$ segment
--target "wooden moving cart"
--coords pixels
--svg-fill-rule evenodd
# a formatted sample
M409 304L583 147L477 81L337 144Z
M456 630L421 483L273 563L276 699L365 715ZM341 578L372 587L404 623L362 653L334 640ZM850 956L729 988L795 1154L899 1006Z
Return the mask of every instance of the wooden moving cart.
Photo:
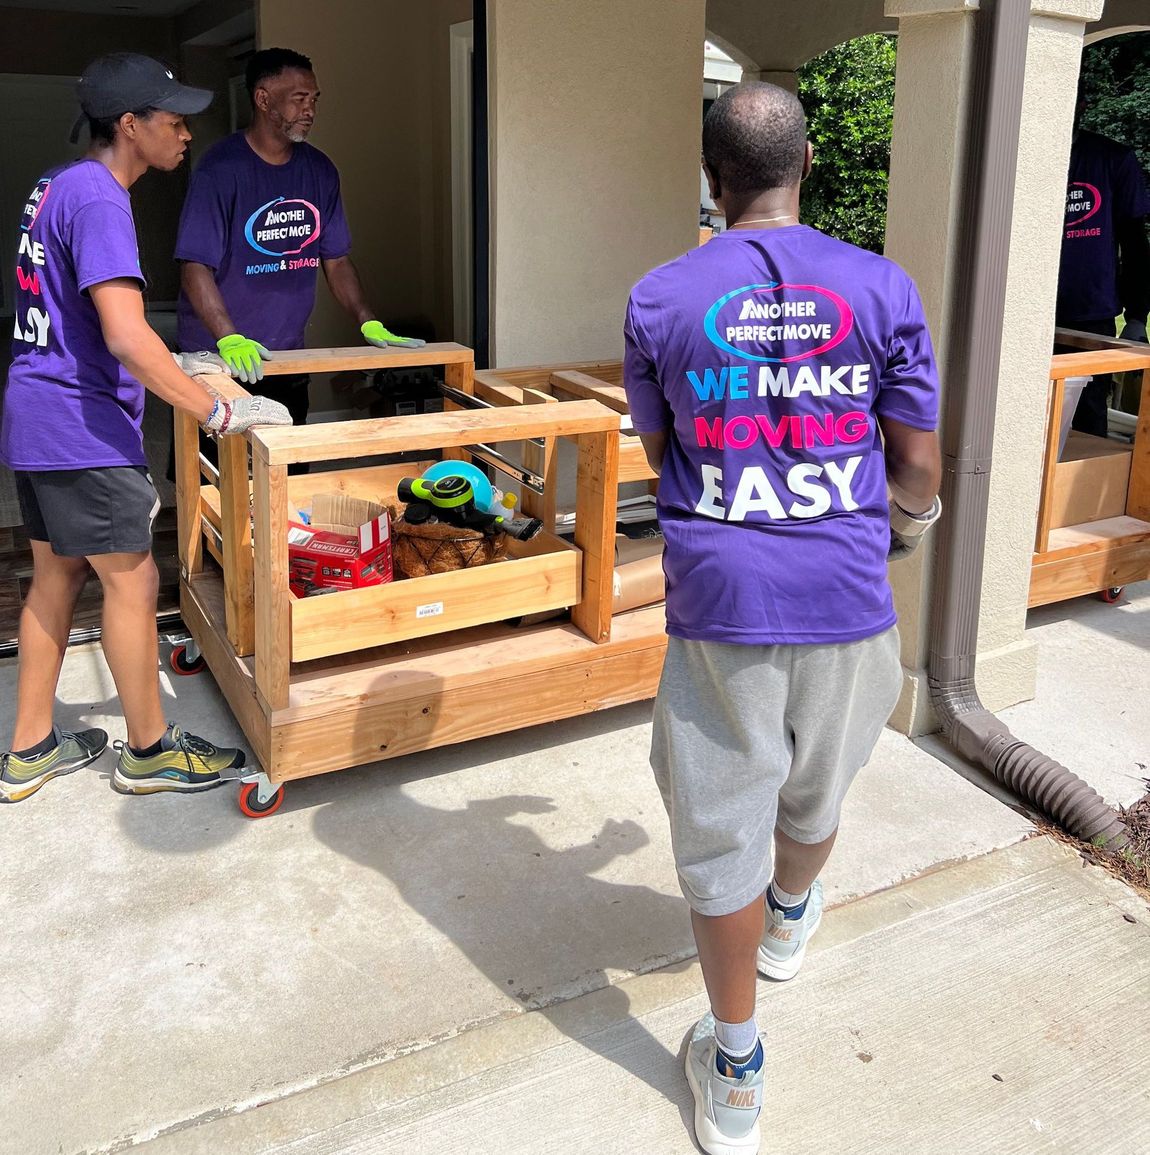
M666 643L662 603L611 616L620 415L593 400L553 406L462 409L449 399L445 413L254 430L245 437L220 438L218 470L201 457L195 419L176 414L176 455L182 616L190 635L189 658L206 661L261 764L243 773L239 806L251 818L276 811L287 781L650 698L657 686ZM467 447L521 441L550 459L560 438L573 442L578 456L577 513L573 545L546 531L530 542L508 541L508 561L312 598L297 598L289 589L288 510L323 491L395 504L398 479L421 472L434 458L470 456ZM267 375L443 365L448 395L495 395L474 380L472 351L453 343L412 350L361 348L280 353L264 367ZM570 619L521 629L506 623L527 614L570 606ZM222 397L243 396L244 390L228 377L200 379ZM358 462L398 454L427 453L429 460L395 465ZM337 468L288 477L290 463L339 463Z
M1082 347L1088 351L1056 355L1052 357L1043 479L1028 605L1033 607L1097 592L1107 601L1116 601L1124 584L1150 578L1150 350L1146 346L1059 329L1056 339L1062 344ZM1132 450L1100 438L1084 438L1077 461L1059 460L1059 444L1064 408L1066 378L1142 370L1142 389L1136 435ZM1098 502L1117 485L1117 492L1110 495L1113 509L1093 508L1096 515L1075 524L1062 524L1058 514L1076 496L1067 487L1079 486L1083 500ZM1128 472L1125 461L1104 460L1128 455ZM1119 469L1116 483L1112 465Z

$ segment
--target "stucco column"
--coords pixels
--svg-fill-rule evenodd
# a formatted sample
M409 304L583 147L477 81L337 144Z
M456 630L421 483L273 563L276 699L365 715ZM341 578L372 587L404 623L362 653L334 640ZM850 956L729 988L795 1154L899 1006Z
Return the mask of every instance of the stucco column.
M698 245L702 61L705 37L705 0L684 0L670 5L657 0L554 0L488 0L492 252L492 362L495 366L621 357L623 318L629 289L648 269Z
M978 683L983 701L993 710L1033 697L1037 654L1025 634L1027 596L1040 485L1047 384L1073 110L1085 23L1099 17L1103 0L1032 0L999 381L979 630ZM887 0L886 12L900 21L886 254L910 271L918 283L941 362L946 359L946 321L954 279L970 57L977 0ZM903 642L904 692L891 724L913 734L934 728L925 673L933 554L927 550L891 569Z

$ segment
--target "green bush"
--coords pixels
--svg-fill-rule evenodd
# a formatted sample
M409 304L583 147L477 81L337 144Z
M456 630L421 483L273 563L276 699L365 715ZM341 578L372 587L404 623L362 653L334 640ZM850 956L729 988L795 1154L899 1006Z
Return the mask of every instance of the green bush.
M843 240L880 253L884 243L894 91L896 48L894 37L876 33L846 42L811 60L799 70L799 95L807 112L810 138L814 148L814 168L803 189L802 221Z
M1150 34L1132 33L1102 40L1085 48L1082 63L1082 86L1087 100L1082 120L1082 126L1123 143L1135 150L1145 171L1150 171L1150 119L1146 116L1150 103Z

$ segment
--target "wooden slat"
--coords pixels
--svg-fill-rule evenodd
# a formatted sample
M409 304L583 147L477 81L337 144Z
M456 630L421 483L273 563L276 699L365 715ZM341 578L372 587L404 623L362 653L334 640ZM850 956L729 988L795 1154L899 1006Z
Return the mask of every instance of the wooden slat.
M174 440L177 522L177 548L182 579L203 571L203 541L200 512L199 427L193 416L180 410L174 410Z
M622 377L622 362L589 361L585 362L555 363L545 365L512 367L504 369L482 370L478 376L491 383L523 387L540 387L545 385L553 372L571 370L585 372L610 384L620 384Z
M1129 516L1150 521L1150 367L1143 371L1142 387L1131 467L1131 473L1126 510Z
M1142 342L1135 342L1074 329L1057 327L1055 331L1055 340L1056 344L1089 351L1111 349L1146 354L1146 344Z
M198 382L213 395L227 401L232 401L252 396L251 392L240 382L225 374L219 373L197 375L194 379Z
M477 442L517 441L530 437L570 436L618 428L618 415L595 402L585 401L537 408L527 415L522 408L510 407L341 422L286 428L258 427L251 432L254 455L273 465L322 460L337 460L363 456L458 447Z
M258 692L267 708L274 711L287 706L290 668L290 617L288 571L288 545L286 529L288 518L287 471L284 465L270 465L253 455L255 532L255 611L256 683Z
M1092 552L1150 540L1150 522L1127 516L1120 516L1092 522L1062 527L1051 531L1047 557L1054 559L1062 558L1076 552Z
M225 436L218 442L221 512L220 530L225 580L225 613L227 637L238 655L247 656L253 652L255 643L253 567L253 549L251 535L251 492L248 477L248 445L241 436Z
M1055 473L1057 464L1061 422L1065 399L1065 386L1062 380L1052 380L1050 386L1043 471L1035 549L1039 554L1047 550L1052 517Z
M611 385L590 375L576 371L560 371L552 374L549 382L556 394L563 394L578 399L589 399L596 400L622 414L629 414L630 410L625 391L622 387Z
M619 435L616 429L605 433L581 436L578 440L577 494L575 540L584 557L582 600L572 609L572 622L593 641L601 643L610 639L611 629L618 481ZM553 408L565 409L585 402L573 402Z
M473 362L474 354L471 349L456 343L433 343L417 349L393 347L382 349L367 345L350 347L306 349L274 352L270 359L263 363L264 375L268 376L400 368Z
M1105 349L1092 352L1084 352L1054 355L1051 359L1050 378L1061 379L1071 376L1079 376L1109 374L1150 368L1150 346L1128 343L1144 352L1129 352L1125 350Z
M1150 540L1086 551L1078 549L1066 557L1052 560L1049 554L1036 558L1032 568L1028 604L1031 608L1147 579L1150 575Z
M481 374L476 373L473 382L475 396L494 405L514 405L523 403L523 390L517 387L502 385L497 385L481 379Z
M578 551L556 538L551 538L552 550L514 560L334 594L293 600L291 604L292 660L302 662L440 632L452 631L541 611L574 605L580 598L581 560Z
M621 435L619 455L619 483L649 480L657 481L657 474L651 469L641 442L637 436Z
M488 679L463 689L454 687L450 678L425 671L422 694L402 701L374 695L372 701L348 705L325 718L320 741L314 723L283 721L275 728L276 770L271 776L277 781L309 776L563 719L655 696L664 659L666 638L652 635L646 648L624 653L601 653L549 667L528 683L516 673L513 658L503 660ZM385 674L378 681L389 684Z

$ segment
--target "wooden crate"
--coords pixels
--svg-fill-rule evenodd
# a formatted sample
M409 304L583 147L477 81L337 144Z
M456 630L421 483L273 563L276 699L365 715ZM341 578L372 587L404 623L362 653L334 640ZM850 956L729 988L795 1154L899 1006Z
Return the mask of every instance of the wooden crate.
M661 605L611 618L620 414L593 399L571 404L474 410L448 405L445 413L254 431L245 438L221 438L218 470L200 458L195 420L177 413L176 446L182 615L272 783L325 772L654 696L666 643ZM336 492L378 500L391 496L400 477L419 472L427 461L357 465L355 461L398 453L467 457L467 446L522 441L552 455L557 439L573 441L578 455L578 522L573 545L547 534L529 543L512 543L510 560L479 568L313 598L297 599L288 588L287 511L315 492ZM465 393L475 392L471 351L457 345L432 345L420 350L310 350L276 356L265 369L269 374L442 363L448 384ZM556 606L571 606L571 620L521 630L493 621ZM288 478L287 467L296 462L342 462L337 469ZM229 378L210 377L201 380L224 398L245 393ZM442 604L442 612L424 616L420 607Z
M1051 366L1043 477L1028 603L1032 607L1097 592L1104 592L1150 577L1150 349L1136 344L1059 330L1056 337L1060 343L1080 347L1085 351L1053 356ZM1115 444L1116 453L1100 457L1102 468L1128 472L1128 482L1116 505L1099 508L1093 500L1083 507L1090 519L1079 524L1059 525L1071 497L1065 487L1076 478L1091 485L1091 470L1081 462L1058 462L1058 445L1065 394L1064 383L1068 377L1124 372L1139 369L1143 375L1142 395L1135 442L1127 464L1122 446ZM1113 512L1113 516L1097 518L1096 513ZM1108 467L1105 456L1116 459Z

